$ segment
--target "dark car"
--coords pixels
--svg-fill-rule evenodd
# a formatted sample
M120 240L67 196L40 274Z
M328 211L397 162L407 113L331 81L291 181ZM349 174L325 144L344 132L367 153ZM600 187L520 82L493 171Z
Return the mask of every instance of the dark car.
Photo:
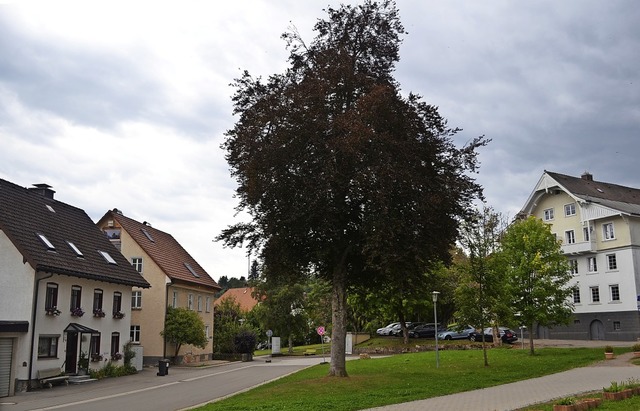
M410 338L435 338L435 323L427 323L419 325L408 332ZM438 330L441 329L441 325L439 323Z
M397 326L392 327L392 328L389 335L396 336L402 336L402 329L400 324L395 325ZM409 332L418 326L419 326L425 323L422 322L406 322L406 326Z
M512 330L506 327L498 327L499 335L503 343L511 344L518 340L516 333ZM493 342L493 329L490 327L484 329L483 333L484 333L485 342ZM478 332L473 332L469 334L469 340L478 342L482 341L482 334Z

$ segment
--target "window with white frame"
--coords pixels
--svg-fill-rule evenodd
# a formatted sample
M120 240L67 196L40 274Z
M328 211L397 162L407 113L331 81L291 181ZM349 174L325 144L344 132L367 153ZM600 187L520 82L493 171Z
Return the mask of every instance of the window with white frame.
M576 242L575 238L575 234L574 230L567 230L569 231L565 231L565 240L566 244L573 244Z
M177 308L178 306L178 291L176 291L174 290L172 294L172 306L173 308Z
M588 271L591 273L597 272L597 261L595 256L593 257L588 257L587 261L588 263Z
M580 290L577 286L572 289L573 301L574 304L579 304L581 301L580 294Z
M189 310L193 310L194 302L193 294L188 294L188 303L187 307Z
M572 204L567 204L564 206L565 216L567 216L567 217L576 215L576 204L574 203L570 203Z
M120 292L114 292L113 297L112 315L116 315L122 312L122 293Z
M615 225L611 222L612 223L607 223L603 224L603 239L606 240L610 240L615 239L614 226Z
M120 342L120 333L118 332L113 332L111 335L111 342L110 353L112 357L113 358L116 354L120 352L119 350Z
M569 263L570 271L571 274L576 275L578 274L578 261L575 259L569 259Z
M132 291L131 306L132 309L141 309L142 307L142 291L138 290L134 291Z
M583 230L583 237L585 242L591 241L590 240L590 227L584 227Z
M620 300L620 295L619 288L618 284L614 284L609 286L610 294L610 300L613 302L619 302Z
M607 269L610 270L617 270L617 261L616 254L609 254L606 256L607 262Z
M198 312L202 312L202 296L198 295L197 298L197 310Z
M70 309L72 312L75 310L81 309L81 293L82 287L80 286L74 285L72 287L70 305Z
M205 334L207 339L211 338L210 337L210 327L209 325L205 325Z
M101 315L103 307L103 290L101 289L94 289L93 306L93 311L94 315L99 316L104 316L102 315Z
M58 289L58 284L54 283L47 283L45 298L45 310L50 311L57 309Z
M143 259L140 257L132 257L132 265L136 270L137 271L141 273L143 272Z
M591 302L594 303L598 303L600 302L599 287L597 286L593 286L591 287L590 288L591 298Z
M211 299L208 295L205 300L205 310L206 312L210 312L211 310Z
M133 343L139 344L140 342L140 325L131 325L130 328L130 341Z
M552 208L548 208L550 209L546 209L543 211L544 215L544 219L545 221L549 221L554 219L554 209Z

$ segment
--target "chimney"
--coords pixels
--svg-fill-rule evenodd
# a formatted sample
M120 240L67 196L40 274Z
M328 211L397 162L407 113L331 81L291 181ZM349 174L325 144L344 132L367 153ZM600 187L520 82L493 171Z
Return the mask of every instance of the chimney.
M53 199L55 191L51 189L52 187L47 184L43 183L39 183L41 184L33 184L34 187L27 189L30 191L35 192L45 197L46 198Z
M588 181L593 181L593 175L590 173L586 171L581 175L581 177L582 179Z

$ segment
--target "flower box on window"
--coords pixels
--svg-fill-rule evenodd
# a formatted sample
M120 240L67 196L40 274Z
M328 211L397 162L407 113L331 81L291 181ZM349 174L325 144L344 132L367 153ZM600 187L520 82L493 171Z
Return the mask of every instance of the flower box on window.
M103 356L100 354L92 354L91 357L91 361L94 362L98 362L103 360Z
M55 307L45 308L46 314L47 315L53 316L57 316L61 314L61 311L57 309L57 307L53 306Z
M121 319L125 317L125 314L122 312L118 311L113 314L113 318L116 319Z
M102 318L105 317L106 313L100 309L94 309L93 312L94 317Z
M71 310L71 315L75 317L81 317L84 315L84 311L79 307L78 307Z
M120 353L115 353L111 355L111 359L114 361L118 361L118 360L122 359L122 354Z

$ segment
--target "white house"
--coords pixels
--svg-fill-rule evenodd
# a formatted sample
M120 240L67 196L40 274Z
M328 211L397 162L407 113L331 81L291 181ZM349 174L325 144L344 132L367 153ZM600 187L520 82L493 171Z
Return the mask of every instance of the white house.
M534 331L539 338L555 338L634 341L640 336L640 189L597 181L588 173L576 177L545 171L527 201L520 214L524 216L536 216L551 226L552 231L562 243L562 250L569 260L573 277L573 286L574 319L568 327L561 326L548 329L541 327Z
M59 368L62 373L73 374L79 370L81 356L90 359L89 368L100 368L109 360L121 362L122 347L129 341L132 287L148 288L149 284L117 250L83 210L55 200L53 191L47 184L39 184L29 190L0 178L0 398L35 386L39 370Z

